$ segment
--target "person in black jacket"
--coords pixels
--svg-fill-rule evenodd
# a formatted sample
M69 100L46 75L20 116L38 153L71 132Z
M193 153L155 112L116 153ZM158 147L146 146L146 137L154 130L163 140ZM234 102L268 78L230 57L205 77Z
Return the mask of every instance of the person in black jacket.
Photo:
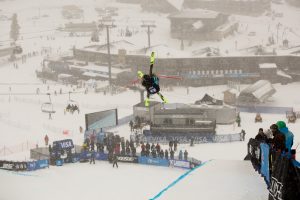
M170 159L173 160L174 158L174 151L172 149L170 152Z
M165 151L165 159L169 159L168 152L167 148Z
M114 154L113 157L113 169L116 164L117 169L118 167L118 163L117 162L118 160L116 154Z
M265 134L264 133L262 128L259 128L259 132L258 133L255 137L255 140L262 142L266 142L267 138Z

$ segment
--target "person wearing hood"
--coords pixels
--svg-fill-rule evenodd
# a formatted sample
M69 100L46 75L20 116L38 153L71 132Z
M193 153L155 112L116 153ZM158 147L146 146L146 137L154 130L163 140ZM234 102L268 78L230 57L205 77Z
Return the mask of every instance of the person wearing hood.
M279 121L275 124L277 125L280 132L284 134L285 138L285 147L288 151L289 152L290 152L293 145L294 134L290 131L289 130L287 126L286 128L286 123L283 121Z

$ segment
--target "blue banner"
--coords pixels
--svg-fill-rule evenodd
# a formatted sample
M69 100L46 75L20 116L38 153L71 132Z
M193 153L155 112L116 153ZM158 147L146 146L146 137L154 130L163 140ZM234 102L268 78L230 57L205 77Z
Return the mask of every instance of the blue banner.
M266 143L262 143L260 144L261 152L261 169L260 171L263 176L264 176L266 181L268 185L270 185L270 181L269 166L269 145L266 144Z
M46 160L40 160L36 161L36 169L40 169L44 168L49 167L49 161L45 159Z
M153 165L160 166L164 166L168 167L169 165L169 160L165 159L157 158L153 158L147 157L141 156L143 157L138 157L138 161L140 164Z
M62 166L63 164L63 160L62 159L58 159L57 161L56 159L56 166Z
M27 169L28 171L32 171L36 169L36 162L34 161L30 162L27 162Z
M108 154L102 153L96 153L96 160L108 160Z

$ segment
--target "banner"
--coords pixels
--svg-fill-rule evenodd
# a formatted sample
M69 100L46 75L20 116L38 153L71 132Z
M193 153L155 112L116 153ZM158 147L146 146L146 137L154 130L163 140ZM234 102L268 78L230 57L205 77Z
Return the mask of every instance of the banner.
M179 160L170 160L170 167L176 167L180 168L189 169L191 168L190 163L189 161Z
M261 151L261 167L260 171L262 175L265 179L267 183L268 187L270 184L270 176L269 169L270 171L269 164L269 145L265 143L261 143L260 145Z
M21 162L5 161L0 161L0 169L10 170L17 171L23 171L27 170L27 163L25 162Z
M154 143L167 144L171 141L178 141L178 143L183 144L190 144L193 140L193 144L212 143L221 143L238 141L242 141L242 137L241 133L230 134L224 135L217 135L211 134L200 136L153 136L149 130L144 130L143 132L144 136L140 139L144 142Z
M142 156L140 157L138 157L138 161L140 164L153 165L160 166L164 166L168 167L169 165L169 160L165 159L158 158L154 158Z
M98 160L108 160L108 154L104 153L98 153L100 152L96 153L96 155L95 159Z
M134 163L138 163L138 157L136 156L117 156L117 160L121 162Z
M74 148L74 145L72 140L70 139L64 139L66 140L54 141L53 144L53 151L56 147L58 149L56 150L67 149Z
M49 160L45 159L43 160L37 160L36 163L36 169L42 169L48 167L49 167Z

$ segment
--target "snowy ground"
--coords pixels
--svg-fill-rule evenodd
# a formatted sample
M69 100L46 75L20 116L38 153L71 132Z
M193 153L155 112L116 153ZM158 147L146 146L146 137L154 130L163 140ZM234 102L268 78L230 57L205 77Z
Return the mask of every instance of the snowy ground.
M84 114L118 107L119 118L132 114L132 106L139 102L140 94L129 90L123 93L115 95L89 92L85 95L80 88L70 97L79 103L81 110L80 114L64 115L63 110L68 102L68 94L54 96L54 91L58 92L60 88L65 92L74 91L71 87L49 82L46 86L35 77L35 70L40 67L43 56L27 58L25 65L18 61L19 69L13 69L13 63L7 63L0 58L0 159L23 160L29 160L29 148L37 145L44 146L44 137L47 133L51 142L60 139L71 138L78 144L82 143L83 135L79 133L79 126L84 127ZM107 162L97 161L95 167L85 163L78 163L27 173L16 173L4 171L0 171L0 200L35 199L77 199L103 197L103 199L148 199L154 196L186 171L172 168L120 164L119 170L113 169ZM225 199L238 200L267 199L267 190L262 178L255 172L250 163L241 161L246 156L248 138L255 136L260 127L266 129L272 124L279 120L286 120L284 115L268 114L262 114L263 123L254 123L255 114L249 113L241 113L242 127L246 132L246 141L221 144L203 144L192 147L185 145L179 145L179 149L188 150L189 155L203 161L214 159L215 160L198 169L172 189L168 190L162 199L182 199L182 195L188 195L189 199L195 199L196 195L202 196L206 199ZM0 2L1 9L0 14L10 15L17 11L21 29L22 45L25 53L36 51L40 52L43 47L50 47L53 54L62 54L74 46L79 47L89 44L90 36L69 38L66 34L54 30L68 21L61 18L61 6L71 4L81 5L85 12L85 18L80 20L91 21L96 14L93 8L103 6L118 5L120 12L125 15L124 20L120 22L119 27L126 26L126 15L131 27L139 28L141 19L157 19L157 27L152 35L152 40L155 45L163 42L178 50L181 43L177 40L169 39L169 22L164 15L145 13L141 14L140 8L136 6L129 6L103 0L73 1L69 0L33 1L19 1ZM272 19L267 17L238 17L239 22L248 24L247 30L241 29L239 33L220 42L194 42L192 46L186 48L188 52L202 47L218 45L224 52L228 47L230 54L239 54L235 50L235 40L246 44L239 44L237 49L265 41L269 35L266 24L271 23L270 27L274 32L279 20L285 27L291 27L295 33L299 32L300 20L292 20L300 17L300 9L285 5L272 5L273 9L284 13L284 17ZM189 88L189 95L186 88L173 88L173 91L162 91L171 103L193 103L207 93L221 100L226 86L214 86L212 87ZM298 94L300 83L294 83L286 85L275 85L277 92L267 104L274 106L289 106L300 110L300 100ZM48 115L41 112L41 104L48 101L48 97L44 95L34 95L38 87L41 93L50 92L56 112L52 120L48 120ZM0 22L0 42L7 41L10 28L10 22ZM298 120L295 124L288 124L289 128L295 133L294 148L300 143L300 124ZM130 134L129 126L125 125L112 130L128 139ZM218 127L218 133L238 133L241 129L233 126ZM145 46L146 32L127 39L138 41L141 46ZM299 37L287 32L295 45L300 41ZM257 31L257 37L247 36L250 31ZM33 93L33 95L9 95L11 93ZM113 40L119 40L118 31L113 34ZM50 16L37 19L31 18L45 14ZM279 31L279 40L282 40L283 26ZM69 135L62 134L63 130L69 130ZM12 193L11 188L19 188ZM56 38L54 40L47 38L47 36ZM207 184L210 180L214 180L212 184ZM300 160L299 149L297 159ZM219 192L213 192L216 187ZM137 18L138 13L142 15Z

